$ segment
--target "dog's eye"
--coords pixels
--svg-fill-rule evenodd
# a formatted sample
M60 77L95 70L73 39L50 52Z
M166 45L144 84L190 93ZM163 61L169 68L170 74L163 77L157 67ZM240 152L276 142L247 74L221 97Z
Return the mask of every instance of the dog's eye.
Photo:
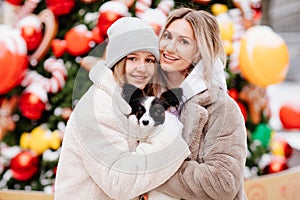
M146 111L144 107L143 106L139 106L136 112L136 116L138 120L141 118Z

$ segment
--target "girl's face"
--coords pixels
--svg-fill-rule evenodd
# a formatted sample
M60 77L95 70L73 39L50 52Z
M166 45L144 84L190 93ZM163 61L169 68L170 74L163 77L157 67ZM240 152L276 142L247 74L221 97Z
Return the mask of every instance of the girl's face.
M126 59L125 70L125 75L127 82L128 83L134 85L143 90L147 83L149 83L154 74L156 70L156 61L155 56L154 56L149 52L141 51L137 51L139 52L134 52L128 55L127 55Z
M186 72L192 63L197 52L197 46L195 40L195 36L192 27L189 22L184 19L176 19L170 24L162 34L159 45L160 49L160 61L162 69L167 72L178 72L184 76L186 75Z

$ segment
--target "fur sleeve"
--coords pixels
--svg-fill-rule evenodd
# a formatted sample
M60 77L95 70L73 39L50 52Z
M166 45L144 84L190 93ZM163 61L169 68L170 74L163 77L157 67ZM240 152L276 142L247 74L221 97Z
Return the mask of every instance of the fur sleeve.
M177 198L192 200L201 199L222 199L226 200L237 199L242 199L244 193L243 191L244 169L246 157L246 131L243 117L238 107L235 102L228 98L225 98L225 100L217 105L212 105L209 109L209 117L204 129L203 128L203 133L197 132L193 134L199 135L204 134L200 144L198 158L195 160L186 161L177 173L163 185L156 189L162 192L164 192Z

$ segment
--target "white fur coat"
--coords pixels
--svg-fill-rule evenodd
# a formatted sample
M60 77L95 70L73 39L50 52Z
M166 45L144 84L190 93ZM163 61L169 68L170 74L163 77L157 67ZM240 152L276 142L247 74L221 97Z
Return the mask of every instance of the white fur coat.
M67 124L62 146L62 149L58 166L55 187L55 200L67 199L80 200L84 199L91 200L97 199L106 200L116 199L121 200L135 199L140 195L153 189L160 185L170 178L178 169L182 163L190 153L188 147L181 134L182 125L174 116L166 119L168 122L161 126L159 131L155 134L148 138L147 142L139 144L134 152L130 151L128 139L133 136L138 137L138 131L131 124L126 116L131 112L131 108L121 96L121 88L114 82L111 70L104 67L101 61L90 71L90 77L94 84L90 88L84 95L76 106Z

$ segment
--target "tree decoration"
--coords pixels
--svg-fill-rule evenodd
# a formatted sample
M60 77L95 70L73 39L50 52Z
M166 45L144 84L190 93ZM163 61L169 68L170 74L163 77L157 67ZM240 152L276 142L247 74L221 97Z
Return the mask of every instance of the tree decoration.
M122 17L128 16L129 15L128 11L128 7L123 3L119 1L107 1L100 6L99 11L99 15L97 25L99 28L100 33L101 33L104 38L107 36L107 29L117 20Z
M285 170L289 168L287 161L287 159L283 157L279 157L275 156L277 157L273 157L270 163L264 167L263 172L263 174L270 174L279 172Z
M48 102L46 90L40 85L36 82L25 89L20 98L19 109L22 115L27 118L33 120L37 120L41 118L44 111L46 107L46 103Z
M31 133L26 132L22 133L20 140L20 147L25 150L30 150L38 155L40 155L44 153L47 149L51 149L56 150L60 147L61 143L61 136L62 134L57 130L52 132L48 129L43 126L39 126L39 127L34 128Z
M47 78L39 74L35 71L31 70L28 70L21 84L24 87L29 86L32 84L36 83L42 86L46 92L52 93L56 93L62 89L64 87L67 75L66 67L65 66L62 60L58 60L53 58L48 58L44 63L44 67L46 71L50 72L53 76L51 78Z
M41 1L39 0L26 0L24 4L21 6L16 14L16 23L18 23L22 18L27 16L28 15L32 13L37 6L37 4Z
M48 58L44 63L44 67L46 71L52 73L52 78L47 78L41 75L35 71L28 70L21 84L23 87L27 87L24 92L21 96L20 103L20 110L23 115L28 118L35 120L40 118L43 112L48 101L47 93L56 93L64 87L67 75L67 72L63 62L61 60L57 60L52 58Z
M195 2L201 4L208 4L212 1L210 0L192 0Z
M12 115L15 110L17 106L18 101L18 97L16 96L14 96L9 99L4 99L1 101L0 102L0 141L4 138L5 134L9 131L13 131L15 128L15 122L13 119Z
M19 31L7 25L0 25L0 47L1 51L0 58L0 66L2 66L0 70L0 94L4 94L12 89L18 85L23 78L23 74L28 67L27 50L26 44L23 38L21 37ZM8 66L10 67L3 67Z
M11 160L10 164L10 168L12 172L13 176L13 178L20 181L24 181L28 180L33 177L33 176L38 170L38 158L34 153L27 151L22 151Z
M43 38L38 48L30 55L29 54L29 59L32 66L36 66L38 62L42 59L43 59L47 52L50 48L51 42L57 33L58 29L58 24L56 19L52 11L47 9L43 10L37 15L42 22L45 28L43 32L44 37Z
M74 56L78 56L86 53L89 52L94 45L92 42L93 42L93 36L91 32L89 31L85 25L81 24L74 27L66 33L65 38L67 50L70 54ZM81 42L76 42L79 41Z
M239 56L241 73L248 81L258 86L265 87L269 85L278 83L284 80L286 76L289 63L289 58L288 49L286 44L284 40L268 26L256 26L248 29L245 33L241 40L240 54Z
M174 1L172 0L161 0L157 6L156 8L151 8L151 6L152 0L137 0L135 7L135 10L136 16L140 18L150 24L154 29L157 34L159 34L159 32L162 26L165 22L167 18L167 16L173 8L174 6Z
M54 55L58 58L62 56L66 51L73 56L80 56L87 53L94 47L96 43L101 43L104 39L101 35L98 28L94 28L92 32L87 29L86 25L82 24L80 24L70 29L65 35L64 40L58 39L54 39L51 44L51 47ZM76 42L79 41L81 42Z
M246 85L239 94L239 96L240 100L245 102L247 105L249 109L250 118L253 124L258 124L261 120L261 113L267 109L268 99L266 92L266 89L252 84L248 84L250 85Z
M278 138L273 138L270 145L272 154L276 156L282 156L288 159L292 155L293 151L293 149L288 143L288 142L282 139Z
M234 24L232 18L228 13L228 9L226 5L222 4L213 4L212 7L212 11L216 18L219 24L220 30L221 40L222 38L224 48L227 55L228 55L232 54L233 50L232 42L234 33Z
M279 109L279 117L283 128L290 130L291 129L300 129L300 104L290 103L286 103L282 105L281 106Z
M14 26L20 19L33 12L40 0L26 0L23 4L23 0L7 0L3 2L4 12L4 23L7 24Z
M268 146L270 142L272 131L272 129L266 124L262 123L258 125L255 130L252 134L252 139L255 140L259 141L264 147L268 147Z
M28 51L32 51L36 49L40 44L42 40L43 36L42 27L42 23L40 19L35 15L28 15L20 20L17 25L18 28L20 29L21 35L25 41L27 46Z
M71 12L75 5L75 0L46 0L46 4L48 9L49 9L53 12L55 16L59 16L69 14Z

